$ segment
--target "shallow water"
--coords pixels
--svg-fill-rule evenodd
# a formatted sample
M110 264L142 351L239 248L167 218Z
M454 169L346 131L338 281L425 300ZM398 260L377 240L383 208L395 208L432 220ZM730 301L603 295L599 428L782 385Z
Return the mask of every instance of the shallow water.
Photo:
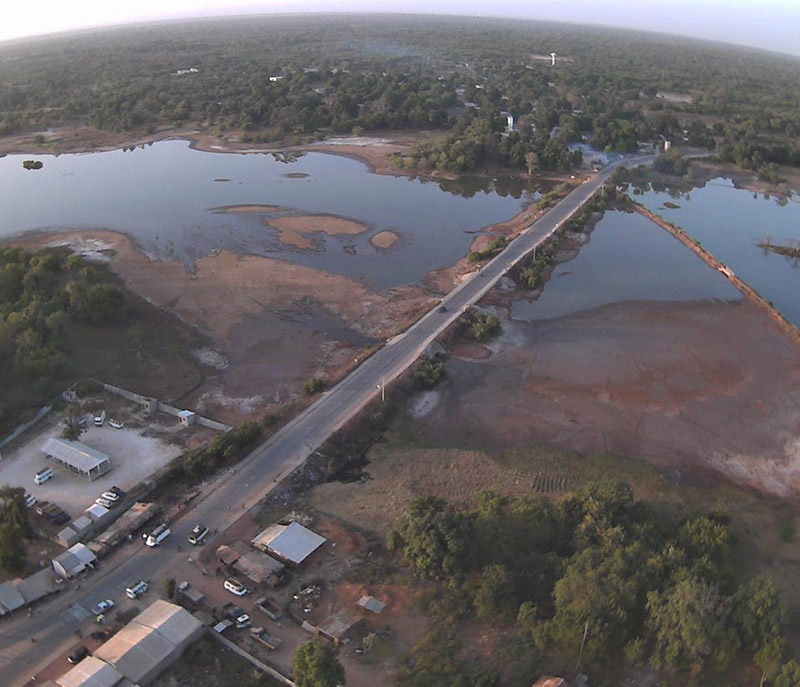
M286 160L267 154L220 154L193 150L186 141L166 141L128 151L60 155L13 155L0 159L0 238L34 230L55 231L83 228L113 229L130 235L141 249L156 259L185 261L190 267L195 260L221 248L240 254L268 255L359 278L383 288L419 281L428 270L450 265L467 253L475 230L512 217L540 194L516 180L465 179L458 182L438 182L373 174L365 164L352 158L314 152ZM335 237L317 234L317 249L304 251L282 244L264 216L237 215L214 212L217 207L243 204L278 205L293 213L327 213L363 222L369 229L360 235ZM402 236L391 250L380 250L369 243L370 236L389 228ZM22 160L33 158L45 162L42 170L24 170Z
M535 301L517 300L512 303L512 319L533 321L561 317L603 305L627 301L692 301L709 299L738 300L743 296L722 275L708 267L704 262L665 231L639 214L608 211L593 229L589 242L583 246L575 259L556 266L539 299Z
M793 323L800 326L800 264L786 257L766 251L758 246L769 235L772 244L785 245L800 241L800 197L794 196L788 202L736 188L729 179L717 178L700 188L685 192L649 191L633 197L649 209L682 228L774 305ZM678 208L665 207L664 202L678 204Z

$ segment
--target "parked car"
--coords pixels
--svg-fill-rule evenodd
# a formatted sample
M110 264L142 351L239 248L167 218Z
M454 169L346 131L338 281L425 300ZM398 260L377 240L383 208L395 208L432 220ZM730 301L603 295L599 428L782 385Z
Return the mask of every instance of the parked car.
M115 503L103 497L99 497L95 499L95 503L108 509L112 508L115 504Z
M112 486L109 491L110 492L116 494L119 498L123 498L126 494L126 491L123 490L116 486Z
M447 307L443 305L439 307L438 310L439 313L443 313L447 312Z
M124 427L124 423L121 422L114 419L110 419L109 421L109 425L114 428L117 429L121 429Z
M139 580L134 582L126 588L126 595L131 599L137 599L147 592L149 586L147 582L143 580Z
M106 418L106 413L103 409L100 414L94 417L94 425L98 427L102 426L105 422Z
M100 602L92 608L92 614L96 616L104 613L112 609L115 605L114 601L110 599L107 599Z
M69 663L74 665L80 662L85 658L90 655L89 651L85 646L81 646L69 655L67 659Z
M54 476L54 472L52 468L46 467L36 472L34 479L34 483L37 485L40 485L47 481Z
M247 628L251 623L251 617L240 607L234 604L228 604L222 609L226 616L226 617L233 621L238 629Z
M224 582L224 588L228 591L235 595L240 597L246 595L249 591L244 584L234 578L227 578Z
M86 416L79 417L76 423L78 427L82 428L86 428L88 423L87 424L87 420Z
M145 539L145 544L149 547L154 547L158 545L172 533L169 527L166 523L163 523L157 527L149 534L143 535Z
M202 524L197 524L193 529L188 538L189 542L194 545L201 544L207 535L209 531L207 527Z
M100 496L108 501L115 502L120 499L120 495L112 491L106 491Z
M33 506L37 503L37 501L36 497L32 495L26 494L25 507L29 508Z

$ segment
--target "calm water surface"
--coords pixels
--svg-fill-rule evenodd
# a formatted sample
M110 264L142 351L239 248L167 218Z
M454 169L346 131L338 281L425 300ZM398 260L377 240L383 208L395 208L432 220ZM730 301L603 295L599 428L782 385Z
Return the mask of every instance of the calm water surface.
M129 151L53 156L13 155L0 159L0 238L34 230L57 231L79 228L100 228L121 231L133 237L139 247L154 258L192 262L221 248L241 254L268 255L359 278L381 288L418 281L428 270L450 265L467 253L475 230L512 217L540 194L513 180L466 179L460 182L435 182L373 174L362 162L345 157L311 152L287 163L267 154L220 154L192 150L186 141L167 141ZM238 204L279 205L289 213L328 213L364 222L370 229L361 235L336 237L317 235L317 250L304 251L281 244L263 216L223 214L213 209ZM385 228L401 234L401 240L388 252L371 246L369 238ZM24 171L21 160L34 157L45 162L42 170Z
M795 195L787 202L735 188L731 180L719 178L686 193L651 191L634 197L652 211L681 227L779 309L794 324L800 326L800 265L785 257L764 250L756 245L769 235L773 244L790 245L800 240L800 197ZM677 208L665 207L664 202L671 202L681 206Z
M594 229L589 242L583 246L575 259L557 266L537 301L518 300L512 303L512 318L529 321L561 317L598 306L627 301L690 301L707 299L738 300L742 295L722 275L712 269L665 231L639 214L608 211Z

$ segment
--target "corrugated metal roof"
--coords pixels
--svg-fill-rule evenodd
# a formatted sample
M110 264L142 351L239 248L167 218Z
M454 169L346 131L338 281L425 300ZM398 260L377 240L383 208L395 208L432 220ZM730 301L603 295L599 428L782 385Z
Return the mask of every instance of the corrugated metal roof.
M240 573L257 583L267 582L270 577L274 576L279 577L285 568L285 565L266 554L260 551L251 551L236 560L234 567Z
M67 550L74 555L84 564L92 563L96 560L96 556L84 543L77 543Z
M47 455L52 456L74 467L80 471L87 473L106 462L110 462L107 455L82 443L50 436L44 443L41 450Z
M251 548L247 543L240 540L237 540L228 545L223 545L218 548L216 554L219 559L226 565L233 565L241 556L250 552Z
M137 684L157 665L168 661L177 650L173 643L153 629L134 622L131 622L94 652L95 656L111 664L126 677Z
M123 679L123 675L111 665L94 656L88 656L66 673L55 681L61 687L114 687Z
M362 597L356 602L358 606L365 608L367 610L377 614L384 610L386 604L373 596L367 595Z
M292 522L289 526L273 525L266 529L253 540L253 544L260 548L264 548L276 554L282 558L298 565L302 562L326 541L325 538L315 533L296 522Z
M25 605L25 600L17 587L10 582L6 582L0 585L0 603L6 612L12 612Z
M52 561L54 566L58 565L62 568L68 577L78 573L85 569L85 565L75 554L68 550L56 557Z
M85 511L90 518L95 521L99 520L109 512L109 509L99 504L94 504L85 510Z
M48 595L54 592L59 588L56 582L57 579L53 569L44 569L20 581L17 588L23 597L26 603L31 603Z
M131 622L154 630L174 644L179 645L187 641L202 627L202 623L183 608L162 600L157 600Z

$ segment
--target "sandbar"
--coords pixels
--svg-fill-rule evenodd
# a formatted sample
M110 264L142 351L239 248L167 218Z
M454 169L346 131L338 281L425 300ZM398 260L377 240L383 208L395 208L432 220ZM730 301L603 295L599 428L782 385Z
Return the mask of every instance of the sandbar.
M356 235L367 231L368 227L359 222L330 215L318 214L316 215L303 215L274 218L269 220L269 225L279 231L279 239L282 243L304 249L313 249L315 245L314 241L305 234L321 232L331 235Z
M222 206L214 209L215 212L230 214L261 214L285 211L286 208L279 206L264 204L248 204L246 205L238 205Z
M399 239L399 235L394 232L388 230L384 230L370 238L370 243L379 248L386 249L390 248Z

